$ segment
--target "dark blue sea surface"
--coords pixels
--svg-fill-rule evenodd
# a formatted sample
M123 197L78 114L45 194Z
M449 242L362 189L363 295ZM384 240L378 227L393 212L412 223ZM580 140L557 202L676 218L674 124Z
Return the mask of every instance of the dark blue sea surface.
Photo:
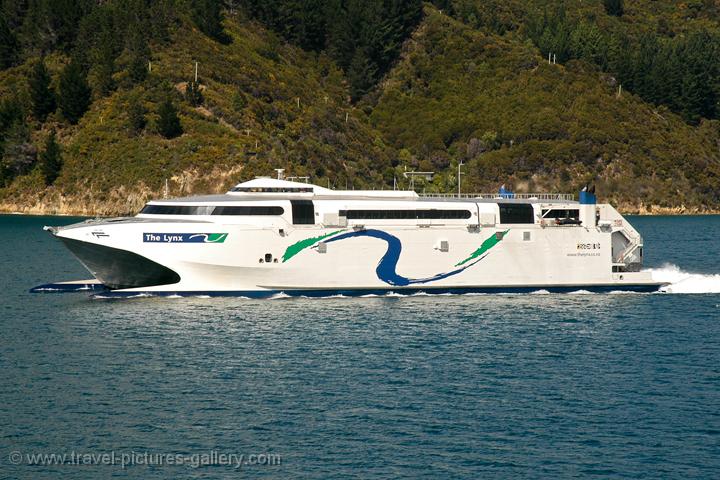
M646 261L655 274L673 283L669 290L686 293L439 296L252 300L237 298L190 298L92 299L88 294L29 294L28 288L49 281L88 278L86 271L40 227L73 222L68 217L1 216L0 221L0 295L0 477L5 478L425 478L720 478L720 294L720 237L720 217L651 217L631 219L644 236ZM244 455L240 469L219 460L220 455ZM33 457L54 454L62 463L48 466L49 457Z

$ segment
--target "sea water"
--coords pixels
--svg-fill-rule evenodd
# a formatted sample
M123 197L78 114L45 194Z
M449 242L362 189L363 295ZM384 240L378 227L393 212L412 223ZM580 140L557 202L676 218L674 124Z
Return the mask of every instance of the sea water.
M657 279L670 282L665 294L582 294L485 295L302 299L183 298L93 299L87 294L29 294L28 288L49 281L88 278L86 271L41 226L65 224L77 220L65 217L0 216L0 373L0 478L500 478L533 477L719 478L720 467L720 217L643 217L630 219L645 238L645 261Z

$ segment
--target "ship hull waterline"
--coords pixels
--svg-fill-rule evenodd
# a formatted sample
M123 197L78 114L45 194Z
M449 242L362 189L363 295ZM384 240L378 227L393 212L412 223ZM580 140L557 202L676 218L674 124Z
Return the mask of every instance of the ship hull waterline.
M648 281L634 283L623 282L559 284L541 283L518 285L497 284L491 285L439 286L373 286L307 287L268 285L258 285L256 289L231 290L217 289L178 289L173 286L182 280L180 276L171 269L134 252L66 238L59 237L63 243L96 279L83 281L51 283L32 288L32 292L91 292L102 297L113 298L150 296L217 297L227 297L268 298L285 296L314 298L335 297L409 296L418 295L489 295L546 293L551 294L596 293L658 293L667 283Z

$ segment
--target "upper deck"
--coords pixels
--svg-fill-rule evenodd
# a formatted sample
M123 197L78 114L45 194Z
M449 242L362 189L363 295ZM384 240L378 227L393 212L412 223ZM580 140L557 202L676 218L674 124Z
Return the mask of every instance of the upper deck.
M580 223L580 209L572 195L555 193L515 194L505 191L494 194L418 194L414 191L352 190L333 190L315 185L274 179L261 178L239 184L226 194L156 200L149 202L137 216L141 219L162 219L183 218L226 223L240 224L263 228L267 227L282 228L292 225L363 225L367 223L375 225L439 225L471 227L499 224L542 224L560 219L563 225L576 225Z
M230 202L260 202L276 200L378 201L394 202L398 201L472 203L548 203L575 204L574 195L562 193L465 193L458 194L442 193L417 193L413 191L397 190L335 190L311 184L266 178L260 178L238 184L226 194L182 197L152 201L151 204L188 204Z

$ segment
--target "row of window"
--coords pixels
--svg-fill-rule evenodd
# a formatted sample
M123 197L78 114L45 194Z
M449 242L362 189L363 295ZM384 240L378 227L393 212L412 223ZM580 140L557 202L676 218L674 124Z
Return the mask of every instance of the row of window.
M168 215L233 215L248 216L255 215L276 216L284 214L284 207L276 206L198 206L176 205L147 205L139 212L143 214ZM468 210L343 210L338 213L348 219L376 220L381 219L469 219L472 213ZM311 201L292 201L293 211L293 223L300 224L314 223L314 209Z
M232 192L255 193L311 193L314 191L312 187L235 187L231 189Z
M341 210L338 215L344 216L349 220L369 220L390 219L401 220L424 219L467 219L471 217L471 212L468 210L439 210L432 209L428 210Z
M140 213L144 214L167 215L199 215L278 216L284 214L284 208L279 206L221 206L203 205L199 206L177 205L149 205L144 206ZM390 219L394 220L443 219L469 219L472 215L470 210L450 210L429 209L425 210L339 210L339 215L345 217L349 220L383 220ZM500 224L531 224L535 223L533 208L531 204L511 203L499 203ZM314 214L314 204L308 200L292 200L293 224L311 224L315 223ZM578 218L580 212L576 209L543 210L543 217L563 219L568 218Z
M284 207L276 206L197 206L175 205L146 205L140 213L145 214L168 215L243 215L247 216L252 215L270 215L275 216L284 214Z

